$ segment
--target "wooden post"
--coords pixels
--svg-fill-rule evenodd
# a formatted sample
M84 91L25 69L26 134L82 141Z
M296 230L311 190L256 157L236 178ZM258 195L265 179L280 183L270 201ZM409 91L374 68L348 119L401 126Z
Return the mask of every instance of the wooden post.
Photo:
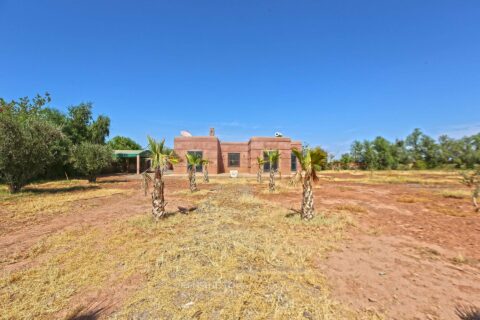
M137 157L136 165L137 163L136 169L137 167L137 174L140 174L140 155L137 155L136 159Z

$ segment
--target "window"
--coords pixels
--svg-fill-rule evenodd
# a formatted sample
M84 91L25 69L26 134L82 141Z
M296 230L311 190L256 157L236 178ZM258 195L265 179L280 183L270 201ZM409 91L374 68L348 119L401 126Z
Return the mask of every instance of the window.
M269 152L267 151L265 152L264 153L264 172L270 171L269 154ZM273 169L276 170L278 169L278 161L273 164Z
M240 167L240 153L228 153L228 167Z
M199 156L203 158L203 152L201 151L188 151L188 154L193 154ZM200 164L196 166L196 172L201 172L203 171L203 167L202 164ZM192 166L188 164L187 167L187 169L188 171L191 167Z
M296 172L297 170L297 161L296 157L294 153L291 153L291 170L292 172Z

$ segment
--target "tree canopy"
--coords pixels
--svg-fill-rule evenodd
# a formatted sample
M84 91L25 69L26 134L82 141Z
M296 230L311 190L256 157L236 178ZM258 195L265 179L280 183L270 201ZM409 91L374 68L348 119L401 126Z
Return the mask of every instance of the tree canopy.
M456 139L451 138L445 135L439 137L438 141L425 134L420 129L416 129L403 140L398 140L391 142L380 136L371 141L366 140L362 142L356 141L352 142L350 153L342 155L340 162L344 168L348 168L352 163L363 169L374 170L405 169L427 169L449 167L460 169L471 169L480 164L480 133L475 135Z
M122 136L116 136L109 141L106 143L114 150L142 150L142 148L140 145L130 138Z

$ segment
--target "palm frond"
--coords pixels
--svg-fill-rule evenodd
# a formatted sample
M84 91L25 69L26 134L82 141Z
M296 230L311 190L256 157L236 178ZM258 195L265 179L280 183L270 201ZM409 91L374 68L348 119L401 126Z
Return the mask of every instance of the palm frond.
M299 149L294 148L293 147L292 152L298 160L299 163L303 170L305 170L304 163L304 157L303 152L298 150Z
M147 194L147 192L149 188L151 182L153 182L153 180L151 176L149 175L147 171L146 171L142 173L142 188L144 191L145 197Z

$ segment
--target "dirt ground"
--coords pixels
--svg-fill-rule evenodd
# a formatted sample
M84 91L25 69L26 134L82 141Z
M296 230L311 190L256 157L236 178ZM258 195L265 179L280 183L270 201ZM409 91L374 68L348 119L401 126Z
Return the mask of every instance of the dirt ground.
M180 206L198 206L197 211L186 216L177 214L156 224L150 218L150 201L141 190L138 178L134 176L114 176L101 178L97 184L89 185L82 181L44 183L30 186L22 194L13 196L0 189L0 307L3 318L79 319L84 318L177 319L181 318L212 319L242 318L255 319L458 319L457 308L480 307L480 215L474 213L465 188L460 184L457 173L428 172L364 173L352 172L324 173L314 190L317 216L311 223L301 222L291 209L299 209L301 187L290 186L287 179L278 182L278 192L267 193L266 181L260 186L252 178L236 180L213 178L210 184L199 183L200 191L192 195L187 191L188 183L183 177L168 177L166 183L167 211L174 212Z

